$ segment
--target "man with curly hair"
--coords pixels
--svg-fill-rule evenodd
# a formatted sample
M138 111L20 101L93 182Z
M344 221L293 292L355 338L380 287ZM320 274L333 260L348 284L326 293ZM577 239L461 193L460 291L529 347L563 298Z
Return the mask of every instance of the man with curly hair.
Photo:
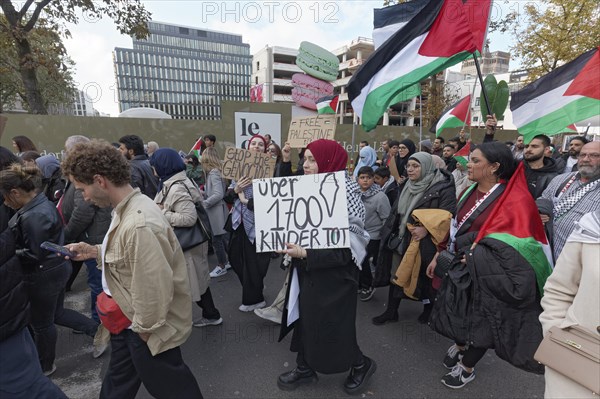
M187 272L184 256L173 230L157 205L130 184L130 168L125 158L109 143L101 141L78 144L68 152L62 166L65 175L69 176L76 188L82 191L84 199L100 207L112 206L114 210L111 224L102 244L94 246L83 242L68 245L76 260L95 258L102 267L104 293L114 300L131 324L118 332L112 331L110 336L111 348L111 358L108 370L103 381L100 398L134 398L142 382L153 397L202 397L198 384L182 358L180 348L190 334L192 323L192 311Z

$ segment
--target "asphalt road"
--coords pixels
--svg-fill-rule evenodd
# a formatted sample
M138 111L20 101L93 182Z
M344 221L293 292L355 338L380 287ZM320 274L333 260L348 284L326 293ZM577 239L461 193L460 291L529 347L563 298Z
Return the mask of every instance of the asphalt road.
M378 289L371 301L358 304L357 325L359 344L363 352L377 362L378 368L362 397L375 398L543 398L544 377L522 371L499 359L490 350L476 367L476 379L460 390L449 389L440 383L440 378L447 372L441 362L451 342L415 321L423 308L420 303L405 301L400 306L400 322L375 327L370 320L384 310L388 289ZM278 390L276 376L295 367L295 354L288 351L291 334L282 342L277 342L279 326L237 309L241 302L241 287L236 275L231 271L224 276L211 281L211 288L216 304L224 320L222 325L194 329L189 339L182 347L184 359L197 379L205 398L329 398L348 397L341 388L346 374L320 375L319 383L289 392ZM60 327L57 348L57 370L51 379L71 398L97 398L110 356L108 352L98 359L93 359L91 337L73 334L70 330ZM83 267L72 292L67 294L66 307L86 312L89 300ZM282 284L285 274L274 260L266 279L265 295L268 303L274 299ZM137 398L151 398L142 386ZM194 305L194 317L200 317L199 308ZM216 260L211 256L211 265Z

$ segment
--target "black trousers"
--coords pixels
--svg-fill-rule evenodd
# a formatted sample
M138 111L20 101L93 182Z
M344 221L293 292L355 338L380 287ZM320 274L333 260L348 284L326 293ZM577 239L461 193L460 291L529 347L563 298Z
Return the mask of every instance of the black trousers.
M100 399L134 399L142 382L151 395L156 398L179 398L183 399L202 398L202 394L194 376L183 361L179 347L174 348L153 356L145 342L132 330L127 329L117 335L111 335L111 357L108 369L104 378L100 394Z
M370 262L369 260L372 256L373 260L373 264L377 264L378 257L379 253L380 240L370 240L366 249L367 253L361 265L362 268L360 273L359 280L359 289L367 289L372 287L373 283L373 277L372 272L370 266Z
M240 225L237 230L233 231L229 248L229 261L233 269L237 275L242 285L242 305L253 305L264 301L263 291L264 287L263 280L267 273L271 258L271 253L257 253L255 245L250 242L245 231L243 224Z

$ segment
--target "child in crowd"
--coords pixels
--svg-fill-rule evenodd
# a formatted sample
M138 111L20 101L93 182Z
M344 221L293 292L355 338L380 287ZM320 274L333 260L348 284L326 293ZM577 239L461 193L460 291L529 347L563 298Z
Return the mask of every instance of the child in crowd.
M373 281L369 258L373 257L373 263L376 263L379 251L380 239L380 231L382 227L389 215L391 207L388 198L379 185L373 183L375 174L370 166L364 166L359 169L357 176L357 181L362 191L362 200L364 204L366 213L365 220L365 230L370 234L370 240L367 249L367 254L363 262L359 280L359 299L362 301L367 301L371 299L375 291L372 285Z
M382 190L387 197L391 207L395 201L398 196L398 189L399 187L395 180L396 179L391 178L391 173L388 167L382 167L374 171L374 183L380 186Z

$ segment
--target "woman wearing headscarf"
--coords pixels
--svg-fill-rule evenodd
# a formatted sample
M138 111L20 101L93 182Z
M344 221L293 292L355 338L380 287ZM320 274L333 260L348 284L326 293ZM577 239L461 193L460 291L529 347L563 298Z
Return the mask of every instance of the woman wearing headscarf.
M254 204L252 182L250 178L244 177L230 186L229 195L237 195L231 213L231 226L232 230L228 254L229 260L242 285L242 303L238 310L245 312L251 312L266 306L263 293L264 286L263 281L266 276L271 257L270 253L257 253L255 246L255 227ZM267 143L263 136L255 135L248 142L248 150L257 152L266 153Z
M475 378L475 366L486 354L487 349L494 348L501 358L518 367L536 373L543 372L543 367L532 358L542 338L542 329L538 319L541 312L536 274L532 265L509 244L492 238L484 238L477 245L473 245L481 229L499 204L508 182L514 174L516 164L510 149L500 142L484 142L471 152L468 165L468 178L475 183L460 195L451 228L448 249L436 255L427 269L427 274L430 278L443 279L429 322L432 329L455 340L455 344L449 347L442 364L451 371L442 377L441 383L453 389L461 388ZM528 255L533 259L542 253L531 246Z
M419 317L419 321L426 323L431 307L428 303L434 299L434 293L431 286L431 282L426 276L427 267L437 252L433 234L423 226L418 226L413 215L414 210L444 210L453 215L456 209L456 200L454 184L450 174L444 170L437 169L430 154L419 152L409 157L406 168L408 179L399 188L400 194L392 207L392 211L382 229L381 238L380 256L377 263L374 281L374 286L384 286L389 284L387 307L384 313L372 319L374 325L378 325L398 321L398 308L403 298L419 300L426 304L423 314ZM420 261L416 266L418 271L415 288L407 295L402 287L394 282L399 267L411 243L415 240L419 242L418 249Z
M395 162L397 170L400 176L400 181L398 181L398 184L402 183L406 179L407 175L406 166L409 159L416 151L416 146L414 142L409 139L405 139L399 143L397 156L396 154L395 158Z
M63 193L65 186L65 182L62 178L62 173L60 167L60 163L54 155L51 154L43 156L36 159L35 162L42 172L42 176L43 191L47 198L54 203L57 204Z
M373 148L369 146L365 146L360 150L359 155L359 159L353 173L353 177L357 179L359 169L364 166L368 166L375 170L379 167L376 165L377 157L377 153Z
M298 385L315 382L318 378L316 372L327 374L339 373L351 370L344 383L344 390L350 394L357 393L363 389L370 377L376 371L376 363L371 359L363 355L357 343L355 327L359 270L365 255L369 237L364 228L365 209L361 199L361 190L355 181L346 174L346 193L350 231L350 249L305 249L295 244L288 243L284 252L292 258L290 276L296 275L299 287L299 318L288 326L288 312L283 312L282 326L280 340L293 328L291 350L297 353L296 368L278 376L278 386L283 390L294 390ZM309 144L305 153L304 174L326 173L345 170L348 157L346 151L335 141L322 139ZM290 300L290 290L288 289L286 308ZM293 280L288 286L295 285Z
M150 162L160 180L157 194L155 200L172 227L189 227L195 225L198 217L195 205L202 200L199 189L192 180L186 176L186 165L178 152L170 148L161 148L154 152ZM217 325L223 323L219 312L215 307L209 285L208 241L184 251L192 300L202 309L202 319L194 321L194 326L201 327L209 325Z

